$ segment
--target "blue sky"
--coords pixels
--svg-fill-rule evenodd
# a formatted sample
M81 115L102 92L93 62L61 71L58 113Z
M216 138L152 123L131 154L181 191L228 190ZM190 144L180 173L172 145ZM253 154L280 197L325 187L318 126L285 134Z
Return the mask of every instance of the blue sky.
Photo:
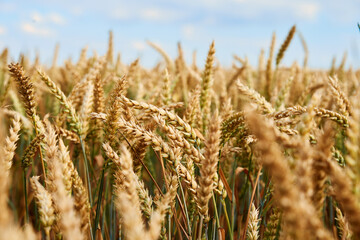
M51 63L54 46L60 44L60 62L70 57L77 59L82 47L87 44L90 56L95 49L100 55L106 52L109 29L114 31L115 50L120 51L123 61L130 62L139 57L145 66L151 67L162 57L146 44L147 39L160 45L174 58L177 53L177 41L182 43L187 60L191 61L192 50L197 50L198 62L202 66L205 60L208 47L213 39L215 40L217 57L223 65L231 66L233 53L248 58L252 64L257 65L259 52L264 49L267 57L272 31L277 33L277 49L294 23L307 41L310 54L309 65L316 68L326 68L330 66L332 57L336 55L338 64L344 52L348 51L348 64L360 68L360 33L356 26L360 19L360 0L354 0L226 0L157 0L151 1L143 0L125 1L121 0L83 1L28 0L10 1L0 0L0 48L9 47L12 56L16 58L21 51L34 58L36 51L40 53L41 62ZM299 38L296 36L285 56L283 64L289 65L296 60L301 63L304 55Z

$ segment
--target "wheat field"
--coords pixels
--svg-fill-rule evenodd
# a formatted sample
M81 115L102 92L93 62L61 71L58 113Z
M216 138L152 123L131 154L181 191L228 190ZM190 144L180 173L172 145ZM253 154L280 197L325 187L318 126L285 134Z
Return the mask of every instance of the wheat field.
M24 54L17 60L10 59L9 49L3 49L0 56L1 151L0 178L0 239L127 239L131 240L164 239L267 239L360 239L360 168L359 133L360 115L359 90L360 71L346 67L346 54L339 63L334 58L330 69L315 70L307 67L308 51L305 41L293 25L286 37L273 35L269 49L260 53L258 66L251 66L248 60L235 55L232 66L224 67L216 58L216 42L211 42L207 56L193 56L193 63L185 62L182 46L178 43L178 55L174 60L158 45L148 42L163 58L152 68L143 68L140 58L126 65L114 51L114 40L110 31L107 53L103 56L88 54L86 47L81 50L78 62L69 59L57 65L58 47L54 52L52 65L42 65L37 57L33 62ZM294 37L301 37L305 58L285 67L282 61ZM203 59L204 66L196 66L197 58ZM280 49L275 49L276 41L282 43Z

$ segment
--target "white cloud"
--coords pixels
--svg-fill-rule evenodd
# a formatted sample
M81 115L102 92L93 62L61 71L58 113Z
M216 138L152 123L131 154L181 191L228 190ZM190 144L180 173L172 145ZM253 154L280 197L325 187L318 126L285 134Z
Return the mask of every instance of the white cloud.
M177 0L177 2L183 6L185 6L193 11L197 9L202 9L202 12L206 12L211 11L212 15L216 16L219 14L224 14L228 16L238 17L250 19L255 19L264 16L273 15L277 18L293 16L300 20L312 20L318 16L321 7L324 8L322 1L318 0L270 0L258 0L254 1L246 0L200 0L196 1L192 0Z
M32 21L36 23L53 23L57 25L63 25L67 22L65 20L60 14L56 13L50 13L45 15L41 15L41 14L37 12L33 12L30 17L31 17Z
M139 51L143 51L144 50L146 46L144 42L140 41L135 41L131 42L132 47L137 50Z
M43 21L43 17L37 12L33 12L31 15L31 17L32 21L37 22L42 22Z
M326 10L325 10L327 15L331 16L331 22L336 22L336 24L349 24L353 25L355 23L359 20L360 1L356 0L357 1L353 0L354 1L333 1L327 2Z
M84 9L80 6L73 6L69 9L68 9L71 14L75 16L79 16L83 15L84 11Z
M58 25L63 25L67 22L65 20L60 14L56 13L51 13L47 15L47 18L52 22Z
M191 24L187 24L187 25L182 26L181 31L184 38L188 40L193 40L194 36L195 36L196 30L195 26Z
M0 26L0 35L4 35L7 31L7 30L4 26Z
M16 5L14 3L10 3L9 2L5 3L0 3L0 12L8 12L6 13L12 12L16 10Z
M303 2L305 3L301 3L296 6L294 6L294 10L295 14L301 18L310 20L315 18L318 15L320 8L319 4L307 2L309 3Z
M122 8L118 8L114 10L113 10L112 14L111 14L113 18L118 19L129 19L131 16L130 11L127 9Z
M175 16L167 10L166 9L154 8L149 8L142 10L140 13L140 15L143 19L148 20L158 21L169 20Z
M49 37L53 35L55 33L49 29L45 28L39 27L31 23L22 23L21 26L21 30L26 33L33 35L45 37Z
M159 7L147 7L139 8L139 6L123 6L117 9L113 10L112 11L111 16L116 19L127 20L135 20L139 19L149 21L170 21L179 19L181 15L179 12L172 9L165 8Z
M271 1L263 0L256 1L258 2L250 1L237 2L238 7L242 6L241 13L245 15L250 18L256 18L267 13L272 12L273 15L282 16L286 16L291 15L296 17L302 20L311 20L315 19L318 15L320 10L320 5L316 2L313 1L295 0L290 1L286 0L273 0Z
M140 15L144 20L157 21L164 21L162 22L169 21L173 21L177 20L184 19L185 15L184 13L176 9L168 8L162 8L158 7L160 8L146 8L140 11Z

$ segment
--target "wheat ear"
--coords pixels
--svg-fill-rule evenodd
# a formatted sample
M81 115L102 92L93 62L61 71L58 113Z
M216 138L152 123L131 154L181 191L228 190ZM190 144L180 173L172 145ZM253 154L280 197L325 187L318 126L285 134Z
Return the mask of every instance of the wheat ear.
M247 231L247 239L250 240L257 240L259 237L259 226L258 224L260 220L258 214L259 216L259 212L256 208L254 204L255 203L252 203L250 209L249 208L250 213L248 226Z
M19 115L15 115L12 123L12 127L11 127L9 132L9 136L7 136L5 140L4 155L4 161L5 162L1 163L5 165L6 172L6 176L10 176L10 170L12 165L12 161L14 157L17 146L16 142L18 141L19 137L19 133L21 126L20 119Z
M205 142L206 149L205 150L204 158L200 167L200 171L199 186L197 190L197 201L199 209L200 214L204 217L205 221L208 216L208 203L213 193L214 185L213 180L216 174L217 167L218 161L218 156L220 140L220 119L217 112L216 112L213 118L213 121L209 127L207 138Z
M55 220L55 211L53 207L53 200L50 193L41 185L39 181L39 177L33 176L30 180L30 182L35 194L36 201L38 205L38 210L40 215L40 219L41 223L44 228L46 235L46 236L50 237L50 231L53 224Z
M202 112L203 126L203 130L205 130L206 129L209 116L210 112L211 96L210 92L213 84L213 67L215 51L215 42L213 41L210 46L206 61L205 68L202 77L202 81L200 99L200 105Z
M296 31L296 26L294 25L290 30L285 40L281 46L278 53L276 57L276 66L278 66L283 58L284 54L289 46L292 39Z
M121 149L121 157L118 163L120 164L118 169L115 174L115 193L117 197L116 201L116 205L117 209L121 215L121 223L123 228L126 234L127 239L132 239L137 240L143 239L144 233L144 226L140 209L140 204L138 195L136 189L136 181L132 166L132 161L130 152L122 144Z
M69 102L66 96L65 95L57 85L43 72L39 70L38 69L38 74L39 74L42 80L49 88L54 95L60 102L60 104L64 107L64 111L69 115L70 124L72 128L73 131L80 135L82 134L81 125L81 121L80 123L79 118L76 113L74 108L73 107Z
M52 193L53 198L56 205L61 216L60 219L60 228L63 235L66 239L81 240L85 238L81 232L81 225L79 216L76 213L74 209L74 203L73 199L67 192L64 185L62 176L64 167L63 163L58 161L54 161L54 165L55 169L54 174L54 184L56 188L56 191Z
M274 196L284 213L284 219L291 235L297 238L301 238L306 236L310 236L310 232L320 239L329 239L330 237L329 233L324 229L319 219L314 217L315 208L304 198L300 199L300 190L297 186L292 184L294 181L294 177L289 168L276 141L276 137L274 129L269 121L258 115L253 112L247 113L247 114L246 120L252 132L254 133L258 140L256 149L261 153L260 161L272 177L274 184L275 191ZM302 215L302 218L297 217Z

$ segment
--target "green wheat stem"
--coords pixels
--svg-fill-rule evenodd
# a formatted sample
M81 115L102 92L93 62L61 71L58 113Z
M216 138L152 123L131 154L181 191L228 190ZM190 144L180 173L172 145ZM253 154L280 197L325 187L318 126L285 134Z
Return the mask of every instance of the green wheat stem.
M172 215L168 214L168 239L171 239L171 216Z
M81 136L79 134L80 144L81 146L84 159L85 170L86 174L86 179L88 187L88 192L90 204L91 208L93 206L92 193L90 180L89 171L89 165L86 154L85 149L85 147Z
M226 220L227 221L228 229L229 229L230 239L233 239L233 234L232 229L229 218L227 211L226 204L224 200L225 199L221 199L221 202L223 206Z
M181 193L182 198L184 203L184 209L186 217L187 227L188 227L189 235L190 236L192 235L190 223L189 217L186 205L185 195L181 184L181 179L176 169L177 177L178 175L179 186Z
M84 142L83 141L81 135L79 135L80 143L82 150L83 155L84 157L84 161L86 176L86 180L88 187L88 191L90 206L92 207L93 205L92 194L90 178L89 173L89 166L85 150ZM90 223L89 226L91 234L91 240L94 240L95 232L93 235L92 232L93 230Z
M216 204L215 195L214 197L214 192L212 192L212 197L214 206L214 210L216 219L217 227L220 228L220 223L219 219L218 212Z
M96 230L99 223L100 213L101 202L102 200L103 186L105 170L107 166L107 164L106 162L101 173L100 182L100 186L98 196L97 206L96 211L94 225L93 231L93 235L96 236ZM96 237L95 238L96 240Z
M199 230L198 236L198 240L201 240L202 236L202 232L203 218L205 218L201 215L200 215Z
M26 216L25 214L26 223L29 223L29 214L28 203L27 188L26 170L26 167L23 172L23 184L24 188L25 200L25 210Z
M38 149L39 149L39 153L41 161L42 169L44 177L44 182L45 186L47 186L46 179L46 172L43 156L41 149L41 144L39 144ZM32 119L35 131L36 136L38 136L39 135L38 128L36 121L35 116L33 116Z

